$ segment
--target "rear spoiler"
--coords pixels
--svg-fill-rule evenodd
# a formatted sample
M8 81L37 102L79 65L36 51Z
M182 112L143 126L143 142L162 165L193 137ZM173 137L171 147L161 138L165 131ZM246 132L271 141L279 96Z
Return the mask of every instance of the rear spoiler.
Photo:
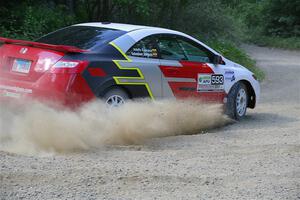
M12 44L25 46L34 47L45 49L48 49L63 52L67 53L68 52L75 53L79 53L88 52L88 50L84 50L73 46L61 45L55 45L43 43L29 41L21 40L17 40L0 37L0 44Z

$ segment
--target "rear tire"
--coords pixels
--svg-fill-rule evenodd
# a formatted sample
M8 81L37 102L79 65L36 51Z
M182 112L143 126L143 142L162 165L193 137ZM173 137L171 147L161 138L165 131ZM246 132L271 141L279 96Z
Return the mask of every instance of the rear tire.
M124 104L129 98L128 94L123 90L118 88L113 88L106 92L103 98L106 104L110 107L118 107Z
M231 118L236 120L240 120L244 118L246 114L248 103L248 97L247 88L243 83L239 82L235 84L234 84L231 89L229 93L227 98L227 102L225 105L225 114L226 114Z

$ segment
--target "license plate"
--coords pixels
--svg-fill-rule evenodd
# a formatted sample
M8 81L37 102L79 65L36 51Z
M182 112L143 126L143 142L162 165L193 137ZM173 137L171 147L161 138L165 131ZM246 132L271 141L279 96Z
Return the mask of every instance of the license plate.
M22 59L15 59L13 63L12 71L15 72L24 73L28 74L26 73L29 73L31 64L31 61Z

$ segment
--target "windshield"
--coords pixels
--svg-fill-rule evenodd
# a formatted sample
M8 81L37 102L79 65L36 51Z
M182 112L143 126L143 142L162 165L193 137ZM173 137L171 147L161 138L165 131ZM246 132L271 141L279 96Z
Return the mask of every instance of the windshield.
M87 50L88 49L92 49L97 46L100 46L104 44L108 44L111 41L126 33L125 31L103 28L99 27L79 26L70 26L51 33L44 36L35 41L38 42L56 45L65 45L78 47L78 48Z

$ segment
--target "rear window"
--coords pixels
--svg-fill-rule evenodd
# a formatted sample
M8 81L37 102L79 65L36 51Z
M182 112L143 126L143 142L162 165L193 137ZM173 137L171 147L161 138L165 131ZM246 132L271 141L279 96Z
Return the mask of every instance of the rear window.
M104 44L108 44L111 41L126 33L125 31L103 28L99 27L79 26L70 26L51 33L44 36L35 41L38 42L56 45L66 45L73 46L77 47L81 49L92 49L98 46L100 46Z

